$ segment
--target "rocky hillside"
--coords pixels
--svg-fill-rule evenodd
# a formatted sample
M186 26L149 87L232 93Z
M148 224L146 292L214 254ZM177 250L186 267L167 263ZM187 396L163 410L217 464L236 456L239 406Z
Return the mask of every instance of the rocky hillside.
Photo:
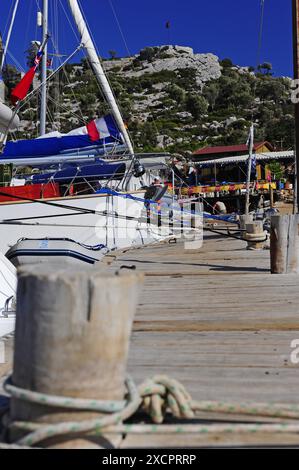
M221 60L213 54L195 54L190 47L174 46L163 46L159 47L147 47L134 57L116 58L102 62L132 136L136 148L140 150L166 149L170 151L185 152L208 144L212 145L242 143L246 141L250 121L253 117L256 127L256 140L269 140L277 147L289 148L293 146L293 106L290 100L290 79L281 77L273 78L271 71L271 64L262 64L257 72L251 67L241 67L233 65L229 59ZM86 61L79 64L69 64L51 84L49 94L49 130L59 128L65 131L80 125L82 118L88 120L107 111L101 92ZM22 110L22 124L21 135L28 137L36 134L37 119L36 112L38 100L35 96ZM5 76L6 85L10 90L17 77L16 71L8 65Z

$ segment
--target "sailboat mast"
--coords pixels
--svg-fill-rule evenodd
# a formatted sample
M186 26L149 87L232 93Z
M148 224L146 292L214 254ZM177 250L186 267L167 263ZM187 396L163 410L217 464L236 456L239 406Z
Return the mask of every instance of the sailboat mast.
M79 6L77 0L68 0L70 8L72 13L80 35L81 37L81 41L85 49L94 72L112 112L119 129L121 131L130 154L133 156L134 152L132 144L113 94L97 54L95 48Z
M42 83L41 90L41 95L40 118L40 135L44 135L46 132L46 122L47 100L47 86L46 82L47 76L47 48L48 26L48 0L43 0L42 26L42 44L46 44L44 46L42 59L41 76Z
M253 154L254 134L254 126L252 122L250 129L249 138L249 155L247 165L247 172L246 189L245 210L245 214L247 215L249 214L250 200L250 186L251 174L252 162Z

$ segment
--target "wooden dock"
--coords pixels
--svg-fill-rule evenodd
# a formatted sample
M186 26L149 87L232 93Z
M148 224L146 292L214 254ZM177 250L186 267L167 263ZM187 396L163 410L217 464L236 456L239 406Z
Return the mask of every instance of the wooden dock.
M226 402L260 402L298 404L299 367L290 363L291 341L299 337L299 277L295 275L270 275L270 250L247 251L245 242L210 234L205 237L203 248L196 251L185 251L183 241L176 244L164 244L129 250L107 259L112 261L111 269L134 267L145 274L145 281L135 319L129 359L129 371L137 383L156 374L167 374L181 381L196 400L216 400ZM128 436L123 443L123 447L169 446L256 445L273 445L288 444L299 445L299 435L263 435L258 433L254 435L164 436ZM204 419L222 420L222 415L202 413Z
M270 275L270 250L247 251L245 242L208 233L201 249L195 251L185 250L183 242L161 244L111 253L104 258L110 269L133 269L146 275L135 319L131 342L128 368L136 383L156 374L166 374L182 382L195 400L215 400L223 402L257 402L298 404L299 366L291 363L290 358L292 340L299 338L299 277L295 275ZM253 434L151 435L127 435L120 447L182 447L292 445L299 446L299 434L263 434L258 432ZM254 418L232 415L228 418L219 413L202 412L198 418L218 422L225 420L247 422ZM0 376L5 374L11 364L0 366Z

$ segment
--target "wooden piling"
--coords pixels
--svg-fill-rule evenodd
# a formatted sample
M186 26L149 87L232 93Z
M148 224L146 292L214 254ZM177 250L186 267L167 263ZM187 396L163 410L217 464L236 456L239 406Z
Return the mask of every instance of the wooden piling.
M270 204L270 205L271 210L274 206L274 193L271 183L269 185Z
M263 222L261 221L253 221L255 222L247 223L246 226L246 231L244 237L246 239L247 243L248 244L247 249L263 249L267 236L265 231L263 229Z
M245 239L246 224L254 222L253 221L253 216L252 214L249 214L245 215L240 215L239 220L240 218L240 228L242 232L241 233L243 239Z
M203 242L203 219L201 215L203 211L203 205L198 202L191 202L187 208L188 211L190 211L190 225L191 231L184 233L185 242L184 243L184 247L185 251L201 250Z
M142 278L135 274L114 275L98 269L74 270L53 265L34 265L21 270L19 274L17 298L18 299L16 325L13 382L18 387L46 394L53 395L104 400L122 400L124 396L124 384L129 343L133 319ZM11 402L10 413L11 420L32 421L42 423L55 423L63 421L79 421L100 416L96 413L81 411L77 412L30 403L13 398ZM79 446L88 447L81 440ZM76 446L73 441L66 446Z
M271 264L271 273L276 274L299 273L299 238L298 234L299 214L293 215L276 215L271 217L271 231L270 242Z

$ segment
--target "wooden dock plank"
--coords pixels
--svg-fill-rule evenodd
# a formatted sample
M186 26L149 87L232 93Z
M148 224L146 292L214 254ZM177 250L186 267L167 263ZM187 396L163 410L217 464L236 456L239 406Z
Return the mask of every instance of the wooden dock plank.
M298 404L299 366L291 363L290 357L292 340L299 338L299 275L271 275L269 250L247 251L245 242L213 235L206 235L203 247L193 252L185 251L183 241L173 244L165 243L111 253L103 261L114 271L124 266L129 267L135 266L136 272L144 272L145 280L135 318L127 368L137 383L156 374L166 374L181 381L195 399L242 402L261 402ZM299 445L299 435L269 435L258 433L254 435L176 435L127 435L121 445L122 448L135 447L195 447L269 445ZM224 419L221 414L201 413L201 419ZM252 419L243 417L244 421Z
M208 235L201 250L185 251L183 243L165 244L130 250L120 254L111 265L111 269L135 265L137 271L145 272L145 281L134 324L129 360L129 371L138 384L147 377L162 373L182 381L195 399L242 402L298 403L299 367L290 363L291 341L299 337L299 277L295 275L270 275L269 250L247 251L245 242ZM217 446L272 445L299 445L299 437L292 435L258 435L229 436L225 435L193 436L144 436L128 435L121 447ZM220 415L214 413L215 419Z
M170 434L160 435L128 435L121 444L121 449L140 448L171 448L186 449L190 448L235 447L254 447L261 446L270 447L275 446L279 447L284 446L294 446L298 447L299 441L299 437L293 434L275 435L271 435L263 433L245 434L240 435L220 434L216 434L191 435L193 434L181 435Z

